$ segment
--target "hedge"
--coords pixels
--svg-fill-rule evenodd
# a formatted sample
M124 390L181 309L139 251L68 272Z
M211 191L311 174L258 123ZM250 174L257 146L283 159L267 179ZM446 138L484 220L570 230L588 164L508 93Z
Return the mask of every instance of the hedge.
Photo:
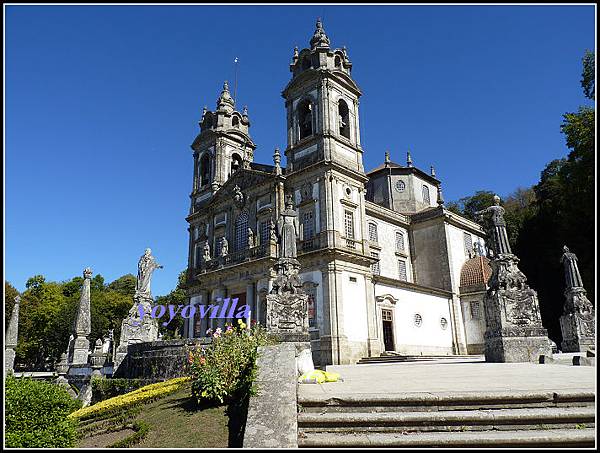
M57 384L25 378L19 379L7 375L5 386L5 421L6 425L5 438L6 447L16 448L49 447L73 447L77 439L77 421L68 418L69 414L81 407L81 402L73 399L65 389Z

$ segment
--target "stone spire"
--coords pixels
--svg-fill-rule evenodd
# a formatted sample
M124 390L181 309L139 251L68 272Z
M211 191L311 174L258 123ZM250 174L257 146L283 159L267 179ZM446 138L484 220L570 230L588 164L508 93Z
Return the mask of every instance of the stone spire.
M5 333L5 373L14 371L14 364L16 352L15 351L17 346L18 336L18 327L20 304L21 297L17 295L14 300L15 304L14 305L8 327Z
M413 167L413 164L410 151L409 149L407 152L407 167Z
M320 18L318 18L316 24L316 29L310 41L311 49L322 48L329 48L330 42L323 28L322 23Z
M385 153L385 166L388 167L390 163L390 154L389 150L386 150Z
M226 80L223 85L222 91L217 101L217 111L228 111L229 113L233 112L234 106L234 101L230 94L228 82Z
M443 207L445 206L445 202L443 196L441 186L441 182L437 187L437 202L438 206ZM435 176L434 174L431 176Z
M71 363L75 365L80 364L87 364L89 352L89 336L91 332L91 318L90 295L90 290L92 271L90 268L86 268L83 272L84 279L75 324L75 335L72 360Z
M431 166L430 167L430 172L431 176L435 178L436 176L435 170L433 165Z

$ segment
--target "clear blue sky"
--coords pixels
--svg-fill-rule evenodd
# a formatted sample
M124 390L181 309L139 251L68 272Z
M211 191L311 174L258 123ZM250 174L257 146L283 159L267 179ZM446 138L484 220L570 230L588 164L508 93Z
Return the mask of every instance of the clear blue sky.
M585 103L580 84L583 51L594 48L594 6L198 6L10 6L6 7L5 52L5 278L22 291L29 276L41 273L51 280L69 280L89 265L109 282L126 273L135 273L140 255L149 246L164 269L154 273L153 295L167 294L175 285L178 273L186 267L188 237L186 221L192 178L192 144L204 104L213 109L224 79L233 80L233 58L239 57L238 105L248 104L257 162L270 163L274 147L286 148L285 109L280 93L290 78L289 66L294 46L307 47L319 15L334 47L346 46L353 65L353 76L363 91L360 108L365 165L369 170L382 162L388 147L393 160L403 164L408 147L416 165L427 171L432 163L444 185L445 200L454 200L485 188L505 196L517 187L535 184L545 163L568 154L559 128L563 114Z

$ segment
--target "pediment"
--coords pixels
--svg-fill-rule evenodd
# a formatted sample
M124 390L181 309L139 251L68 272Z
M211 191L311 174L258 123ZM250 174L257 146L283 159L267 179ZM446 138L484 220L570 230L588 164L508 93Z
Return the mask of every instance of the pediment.
M255 188L266 184L270 184L274 182L277 176L273 174L251 169L238 169L214 195L210 203L211 205L215 204L219 204L229 200L243 205L248 203L248 192ZM236 199L236 186L245 198L242 204Z

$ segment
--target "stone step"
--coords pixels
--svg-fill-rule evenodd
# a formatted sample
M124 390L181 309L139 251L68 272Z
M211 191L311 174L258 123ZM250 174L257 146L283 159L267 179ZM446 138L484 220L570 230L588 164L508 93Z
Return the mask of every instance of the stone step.
M443 360L456 361L464 361L483 360L483 356L475 355L449 355L431 356L409 355L386 354L376 357L362 357L356 364L390 363L421 362L426 362Z
M298 440L299 447L310 448L320 447L324 448L341 447L347 448L352 447L443 447L459 448L464 447L560 447L564 448L583 447L595 447L595 429L584 428L586 429L549 429L505 431L445 432L421 432L404 434L394 433L300 433Z
M299 412L404 412L468 410L514 408L549 407L566 407L593 406L595 402L595 392L588 390L564 390L555 392L545 391L504 391L482 392L447 392L431 393L423 392L392 394L339 394L334 397L326 394L312 395L298 394Z
M593 427L595 422L595 406L584 407L550 407L542 408L451 411L419 412L404 412L366 413L354 412L298 413L298 427L301 432L328 432L343 431L364 432L457 431L535 429Z

